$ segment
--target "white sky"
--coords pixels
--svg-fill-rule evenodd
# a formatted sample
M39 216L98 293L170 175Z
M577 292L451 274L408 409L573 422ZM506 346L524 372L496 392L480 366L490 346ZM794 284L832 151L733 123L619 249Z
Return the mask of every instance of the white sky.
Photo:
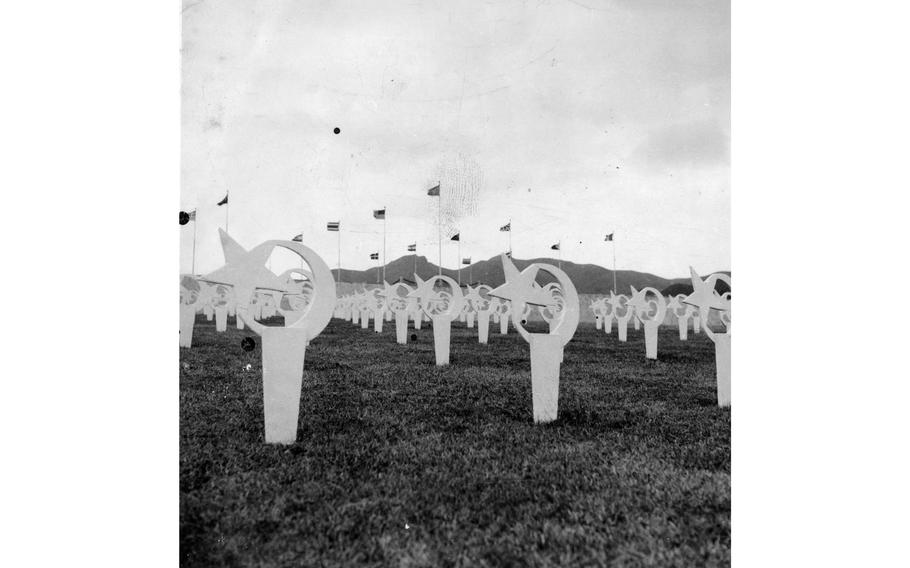
M406 244L418 242L418 252L437 262L435 198L425 196L442 164L471 162L483 175L474 214L458 220L463 256L484 260L508 248L508 235L497 230L512 217L514 254L518 258L557 255L548 247L561 240L563 259L612 266L612 249L603 234L615 231L617 267L685 278L690 264L702 273L730 269L730 17L728 1L649 0L504 2L296 1L184 1L182 61L182 210L197 209L196 272L209 272L224 263L216 230L225 224L225 207L215 206L230 188L230 232L244 247L304 232L304 243L318 251L332 268L337 264L337 233L326 232L326 221L341 221L342 266L361 270L374 265L368 253L382 250L382 222L373 219L371 210L387 206L388 260L407 254ZM194 227L181 227L181 271L190 270ZM457 244L444 240L443 266L457 267Z

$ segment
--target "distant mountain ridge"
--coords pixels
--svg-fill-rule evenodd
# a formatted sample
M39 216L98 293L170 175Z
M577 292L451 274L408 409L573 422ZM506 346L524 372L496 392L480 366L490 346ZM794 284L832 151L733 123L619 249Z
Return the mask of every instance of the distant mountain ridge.
M598 265L590 264L579 264L568 261L562 261L562 269L569 277L580 294L608 294L613 286L613 271ZM438 274L438 265L428 261L425 256L406 255L386 264L386 280L391 283L403 279L413 282L416 266L416 274L425 279ZM688 277L669 279L647 273L629 270L616 270L617 293L629 294L631 285L639 289L649 286L661 291L673 285L686 286L691 290L691 283ZM504 273L499 255L489 259L476 262L469 266L464 266L461 271L461 283L466 284L485 284L496 287L504 283ZM341 269L340 282L375 284L382 279L382 267L376 267L361 271ZM525 260L512 258L519 271L534 263L546 263L558 266L559 260L551 258L537 258ZM458 270L443 268L442 274L458 280ZM550 274L544 274L541 279L546 281ZM333 271L337 279L338 270Z

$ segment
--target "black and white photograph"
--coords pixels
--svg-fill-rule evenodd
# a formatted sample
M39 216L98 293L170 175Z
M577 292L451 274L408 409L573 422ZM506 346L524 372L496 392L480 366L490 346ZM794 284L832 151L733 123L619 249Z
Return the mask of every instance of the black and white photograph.
M896 3L673 0L218 0L55 2L9 4L2 20L2 206L4 328L2 344L2 566L183 567L877 567L905 565L910 501L904 307L907 147L910 120L908 9ZM736 271L737 343L732 342L733 265Z
M730 236L730 4L727 0L695 2L380 2L183 2L181 55L180 368L180 555L182 566L248 565L433 566L727 565L730 558L731 257Z

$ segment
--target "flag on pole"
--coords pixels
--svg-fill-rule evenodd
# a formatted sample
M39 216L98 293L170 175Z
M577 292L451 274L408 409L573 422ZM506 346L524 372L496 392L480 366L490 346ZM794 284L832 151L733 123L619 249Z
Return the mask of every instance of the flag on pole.
M440 196L440 186L438 183L437 186L433 187L434 188L429 189L427 195L430 196Z
M339 231L340 227L340 222L328 222L327 225L327 230L330 231Z
M370 259L373 260L378 260L379 258L379 253L377 252L375 253L371 253L370 255Z
M553 250L560 250L560 243L556 243L550 247L552 251Z
M302 242L303 238L303 234L301 233L292 238L292 241L301 242Z
M456 241L460 241L460 233L456 234L449 240Z
M609 242L613 241L613 237L614 233L609 233L611 234L606 235L604 240L607 242Z
M416 252L417 248L417 246L415 242L414 244L410 244L407 248L408 252Z
M381 209L379 210L375 210L373 211L373 215L375 219L385 219L386 210L385 209Z
M469 257L465 257L467 258L463 258L462 263L465 265L470 265L471 263L471 258Z
M505 252L506 257L511 259L512 257L512 252L510 251L506 251L508 252Z
M224 198L219 202L216 204L219 206L224 205L228 203L228 195L230 194L226 194Z
M500 227L499 231L503 232L507 232L511 231L511 222L510 222L505 225Z

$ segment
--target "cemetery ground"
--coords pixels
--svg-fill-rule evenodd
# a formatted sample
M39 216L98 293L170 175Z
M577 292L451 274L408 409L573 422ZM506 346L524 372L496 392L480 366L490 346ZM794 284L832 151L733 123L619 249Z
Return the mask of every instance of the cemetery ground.
M592 566L716 566L730 563L730 410L716 407L714 345L701 333L681 343L675 326L660 328L658 361L645 360L643 331L630 328L627 344L591 325L583 323L566 349L561 375L558 421L547 425L532 424L529 347L513 329L504 337L491 321L489 346L478 345L476 331L453 321L451 366L435 367L431 325L426 324L406 346L395 344L394 322L385 322L382 335L335 318L307 350L297 443L290 446L264 445L260 339L249 330L237 330L231 317L228 331L219 335L203 316L197 318L192 349L180 350L180 553L183 566ZM241 350L240 339L250 336L257 340L254 351Z

